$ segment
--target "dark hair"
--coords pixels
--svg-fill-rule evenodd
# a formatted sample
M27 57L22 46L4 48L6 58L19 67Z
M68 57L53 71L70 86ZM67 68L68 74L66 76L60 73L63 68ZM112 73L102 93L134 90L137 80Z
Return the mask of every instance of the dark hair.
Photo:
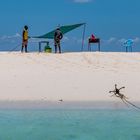
M25 30L28 30L28 26L26 25L24 26Z

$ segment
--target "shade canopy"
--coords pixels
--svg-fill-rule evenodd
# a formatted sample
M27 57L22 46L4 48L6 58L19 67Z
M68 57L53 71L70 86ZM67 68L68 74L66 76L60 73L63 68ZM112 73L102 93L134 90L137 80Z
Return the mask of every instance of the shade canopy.
M124 44L125 47L132 47L134 42L132 39L129 39L125 41Z
M69 25L64 26L60 26L60 29L63 34L65 34L83 25L85 25L85 23L83 23L79 24ZM56 30L56 29L52 31L41 36L32 37L32 38L36 38L49 39L53 39L54 38L54 34Z

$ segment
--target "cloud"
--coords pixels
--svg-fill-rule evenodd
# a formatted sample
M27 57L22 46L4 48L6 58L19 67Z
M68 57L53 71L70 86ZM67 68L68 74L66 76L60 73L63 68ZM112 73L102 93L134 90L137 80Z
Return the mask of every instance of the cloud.
M140 43L140 38L138 37L134 37L136 38L131 39L135 44ZM129 39L121 38L123 39L118 39L118 43L122 43L121 44L127 41Z
M63 38L63 42L67 42L71 39L69 37L65 36Z
M118 40L118 39L114 37L111 37L107 39L101 39L101 41L102 43L107 45L112 44L116 44Z
M5 35L1 37L0 36L0 40L8 40L12 39L21 38L21 35L18 33L15 34L10 36L6 35Z
M137 38L133 39L134 43L139 43L140 42L140 38L139 37L135 37Z
M108 39L101 39L102 43L107 45L112 44L118 44L116 45L124 44L124 42L125 42L130 38L125 39L127 38L121 38L111 37ZM140 38L139 37L136 37L131 39L131 41L132 39L135 44L140 43Z
M124 38L120 38L122 39L118 39L118 43L122 43L121 44L125 42L127 40Z
M12 44L15 44L23 42L22 41L22 36L18 33L17 33L13 35L6 35L0 36L0 44L1 46L8 45L6 46L10 45L9 46Z
M116 41L117 39L114 37L112 37L107 40L108 43L112 43Z
M74 0L75 3L87 3L92 2L92 0Z

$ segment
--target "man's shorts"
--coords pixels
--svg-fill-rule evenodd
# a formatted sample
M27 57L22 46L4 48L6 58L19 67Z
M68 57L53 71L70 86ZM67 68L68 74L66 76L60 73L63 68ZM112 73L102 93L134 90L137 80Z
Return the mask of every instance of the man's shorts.
M60 46L60 40L54 40L54 45L56 46Z
M22 43L22 46L27 46L28 44L28 40L24 40Z

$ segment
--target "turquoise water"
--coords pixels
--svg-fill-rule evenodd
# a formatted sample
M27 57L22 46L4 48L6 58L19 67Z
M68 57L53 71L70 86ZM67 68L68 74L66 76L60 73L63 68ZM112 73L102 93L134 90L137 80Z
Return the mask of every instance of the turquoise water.
M69 110L62 109L56 110L52 109L48 110L0 110L0 140L140 140L140 112L133 110L99 110L91 109L89 110L85 109L75 110L77 109Z

